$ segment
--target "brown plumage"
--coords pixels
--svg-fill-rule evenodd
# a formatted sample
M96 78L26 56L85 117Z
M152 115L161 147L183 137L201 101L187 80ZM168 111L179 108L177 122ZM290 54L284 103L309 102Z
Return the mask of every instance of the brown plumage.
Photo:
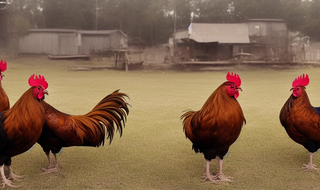
M314 108L311 104L304 86L308 86L309 80L308 75L302 75L293 82L292 88L293 92L284 105L281 110L279 118L282 125L285 129L290 138L296 142L302 145L310 152L310 156L309 163L304 165L304 169L315 169L315 165L312 163L313 157L313 153L317 151L320 147L320 134L319 115L316 110L320 108Z
M7 180L4 174L4 164L9 168L9 178L16 179L20 177L13 174L11 168L11 158L24 152L31 148L34 145L41 134L43 125L45 124L45 110L43 106L43 102L44 94L47 94L46 87L48 86L40 85L30 85L34 87L32 87L23 94L18 101L14 104L12 108L5 112L0 112L0 171L2 178L3 182L3 186L7 185L13 187L13 186L9 180Z
M118 91L118 90L102 99L91 111L84 115L71 115L63 113L59 111L44 101L44 105L46 114L46 123L38 142L42 147L48 158L49 162L49 166L43 170L47 173L56 172L58 169L56 154L60 151L62 147L79 146L88 146L97 147L104 144L105 139L109 138L111 144L115 131L118 130L121 137L128 112L129 114L128 104L125 100L127 95ZM49 155L50 151L54 154L55 162L51 164Z
M5 61L1 60L0 63L0 112L2 112L8 110L10 107L9 99L5 91L2 86L2 80L4 76L3 73L7 68L7 63Z
M200 152L204 154L205 159L207 160L207 164L205 178L211 181L222 180L230 181L222 174L222 161L229 149L230 145L235 142L239 135L245 119L241 108L235 97L237 97L238 90L241 90L240 86L241 82L239 77L239 81L235 81L229 80L218 87L211 95L199 111L189 111L180 116L183 121L185 136L193 143L192 147L196 153ZM212 176L209 172L209 164L211 160L216 158L218 155L219 167L219 171L216 176ZM239 76L236 73L235 76Z
M2 86L1 81L0 82L0 112L2 112L8 110L10 107L9 99L5 91Z

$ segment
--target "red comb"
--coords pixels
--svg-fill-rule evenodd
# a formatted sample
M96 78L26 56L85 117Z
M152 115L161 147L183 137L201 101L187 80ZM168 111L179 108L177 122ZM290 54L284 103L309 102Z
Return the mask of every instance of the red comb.
M36 86L40 85L44 88L46 89L48 87L48 83L45 80L44 76L40 75L39 76L35 76L35 74L34 74L29 78L28 82L30 86Z
M302 74L304 75L301 75L293 81L292 86L292 87L301 86L307 86L309 83L309 78L307 74Z
M7 69L7 65L6 61L1 60L0 63L0 72L2 72L6 70Z
M241 84L241 80L238 74L231 72L231 75L230 73L229 71L226 77L227 80L231 82L234 82L239 88Z

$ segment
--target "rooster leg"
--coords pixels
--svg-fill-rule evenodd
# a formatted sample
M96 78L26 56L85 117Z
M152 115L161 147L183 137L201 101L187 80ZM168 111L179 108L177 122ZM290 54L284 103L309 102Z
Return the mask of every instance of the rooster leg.
M50 168L56 168L54 169L58 170L58 165L56 153L53 153L54 157L54 161L52 165L51 164L52 167Z
M208 160L206 160L206 173L204 173L204 180L202 181L208 180L215 183L218 182L212 178L215 177L211 175L210 170L210 161Z
M317 166L312 163L313 159L313 153L310 152L309 163L307 164L303 164L303 169L309 170L314 169L318 170L319 169L315 167Z
M11 181L7 179L6 178L4 172L4 164L0 167L0 171L2 179L2 188L6 186L13 187L19 187L17 186L12 185Z
M48 168L43 168L43 170L46 169L51 168L51 164L52 166L50 156L50 152L49 152L47 153L46 154L49 164L47 167Z
M41 168L45 171L44 172L40 174L45 174L54 173L58 172L58 167L56 154L53 154L55 159L55 160L52 164L50 158L50 154L46 154L49 162L49 166L46 168Z
M12 170L11 166L8 166L9 171L9 175L8 179L14 179L12 180L23 181L20 179L24 177L23 176L19 176L13 173Z
M53 168L57 168L58 166L57 161L57 157L55 153L53 153L54 158L54 162L51 162L50 160L50 156L48 155L49 164L48 169Z
M218 162L219 170L216 176L214 176L214 180L219 181L224 181L231 182L231 180L226 177L222 172L223 160L218 157Z

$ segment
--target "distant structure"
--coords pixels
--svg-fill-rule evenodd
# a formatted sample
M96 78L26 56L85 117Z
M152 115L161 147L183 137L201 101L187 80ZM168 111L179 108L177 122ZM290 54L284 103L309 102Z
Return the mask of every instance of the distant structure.
M120 30L84 30L62 29L29 29L27 35L20 37L19 46L19 54L33 54L56 55L89 55L102 54L109 51L122 49L126 49L128 46L128 40L127 35Z
M191 23L187 30L181 30L176 32L169 40L169 44L171 48L170 54L176 60L183 62L201 62L228 61L233 60L262 61L271 61L292 59L289 54L288 49L288 32L286 24L283 19L250 19L242 23Z
M249 33L250 43L246 50L255 55L258 59L270 61L279 60L285 60L292 59L292 57L287 57L289 56L288 47L288 32L286 24L284 20L280 19L250 19L245 22L247 24Z

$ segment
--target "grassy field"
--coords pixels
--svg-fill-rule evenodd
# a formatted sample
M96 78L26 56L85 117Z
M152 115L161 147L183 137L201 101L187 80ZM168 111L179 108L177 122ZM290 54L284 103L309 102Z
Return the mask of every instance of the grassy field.
M289 138L279 121L279 112L283 105L290 95L291 82L302 73L308 73L311 81L306 90L313 105L320 105L319 93L320 68L303 67L292 69L277 69L273 67L258 68L240 67L232 70L240 75L243 89L238 100L241 105L247 121L236 143L232 145L228 154L224 160L224 173L233 178L233 182L215 184L208 182L203 182L201 177L205 170L205 161L202 154L195 154L191 147L191 143L184 135L180 118L183 111L189 109L198 110L214 90L222 83L226 81L227 70L195 72L152 70L139 70L126 72L114 70L72 71L73 67L80 65L100 65L105 63L92 61L54 61L43 58L27 57L14 60L8 60L8 69L2 84L10 99L11 105L29 88L27 80L33 73L44 75L49 84L46 101L59 110L71 114L85 114L90 110L105 96L117 89L129 95L131 107L126 126L122 138L117 133L113 143L97 148L76 147L64 148L62 152L58 154L60 173L41 175L42 167L47 166L47 158L38 144L28 151L13 158L12 168L16 174L25 176L25 180L13 184L21 185L20 189L320 189L320 171L305 171L301 169L303 163L307 163L310 154L302 146L295 143ZM210 171L217 171L217 162L213 159ZM314 163L320 165L320 156L317 152L314 157Z

